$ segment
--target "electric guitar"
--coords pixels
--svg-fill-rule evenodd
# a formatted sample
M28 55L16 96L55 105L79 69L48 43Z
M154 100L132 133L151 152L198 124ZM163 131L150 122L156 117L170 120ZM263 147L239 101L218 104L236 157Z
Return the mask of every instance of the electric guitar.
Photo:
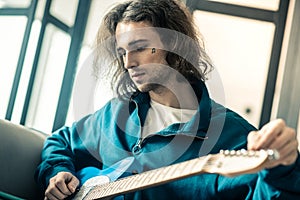
M130 168L134 161L134 157L129 157L117 163L108 169L102 170L92 167L85 168L78 173L79 178L83 184L75 195L73 199L108 199L127 193L148 188L187 177L204 173L214 173L226 176L231 177L243 174L255 173L263 169L268 161L280 158L277 151L271 150L249 151L245 150L231 151L227 150L223 150L216 154L212 154L183 162L133 175L118 179L124 173Z

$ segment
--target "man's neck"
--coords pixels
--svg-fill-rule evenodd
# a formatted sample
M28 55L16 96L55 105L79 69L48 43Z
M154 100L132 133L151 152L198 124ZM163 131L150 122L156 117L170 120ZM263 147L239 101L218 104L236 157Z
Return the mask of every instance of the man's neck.
M190 84L182 83L177 83L171 88L173 89L169 89L165 87L159 87L149 92L150 97L152 100L164 105L175 108L186 109L197 109L198 107L198 102L197 97L195 93Z

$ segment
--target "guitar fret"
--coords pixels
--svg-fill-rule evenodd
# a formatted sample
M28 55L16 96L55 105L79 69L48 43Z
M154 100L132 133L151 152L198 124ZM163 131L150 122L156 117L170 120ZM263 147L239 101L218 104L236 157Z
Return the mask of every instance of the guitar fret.
M102 185L96 186L83 198L86 199L94 199L98 197L99 198L103 196L104 196L104 194L106 190L105 186L108 184L104 184Z
M159 182L164 179L162 178L165 178L165 174L159 173L155 173L153 174L152 172L153 176L151 176L151 180L157 181Z
M116 192L117 191L121 190L125 187L123 186L126 185L126 182L120 182L122 181L116 182L117 181L113 182L115 184L112 184L112 186Z
M168 177L172 177L172 174L173 176L175 172L178 164L176 164L174 165L169 166L166 168L170 168L169 169L166 174L165 176Z
M115 191L114 193L120 193L129 189L133 188L133 189L138 187L134 185L138 182L140 176L130 176L128 177L123 178L111 183L111 185L114 191ZM107 195L111 193L112 193L114 192L110 190L106 190L103 194L103 196ZM131 181L129 182L127 181L130 177ZM117 185L122 185L122 187L117 187ZM144 174L143 175L144 177ZM124 186L126 187L123 187Z
M117 181L113 182L116 184L116 191L123 191L123 190L128 188L129 183L139 181L139 179L135 180L137 179L133 176L132 176L134 180L130 181L131 182L125 181Z
M146 184L146 181L149 176L148 177L148 173L142 173L144 174L139 174L138 178L139 176L139 179L138 180L140 185L142 185Z
M200 162L199 163L200 159L194 159L196 160L191 160L188 162L183 163L186 165L181 169L183 170L178 170L174 175L175 178L179 176L187 176L191 174L197 173L197 172L201 171L205 163ZM205 161L204 159L203 161Z
M171 178L170 174L169 176L168 173L169 172L171 172L177 169L176 168L175 166L172 167L168 166L164 168L166 169L162 172L159 173L160 169L159 171L158 171L159 170L154 170L157 171L159 172L153 173L155 174L153 175L155 176L151 177L151 183L154 184L158 182L162 182L163 181ZM166 171L168 172L166 173L162 173L165 171ZM172 170L170 170L168 169L172 168ZM171 175L173 175L172 173Z
M166 179L168 171L169 171L169 168L168 167L164 167L163 169L162 167L162 172L161 173L157 173L158 175L157 180L161 182L162 181L165 179Z
M135 182L137 177L135 176L130 177L133 179L130 182L126 181L128 178L129 177L126 177L122 179L118 180L114 182L113 181L111 187L115 192L119 192L124 191L128 188L131 188L132 183L134 183ZM119 188L121 187L116 187L116 185L123 185L126 187ZM107 190L105 194L106 194L106 195L111 193L112 192Z
M173 178L172 179L176 177L181 175L185 171L186 167L189 163L185 162L187 163L179 163L175 165L174 164L175 172L169 175L169 178ZM176 169L175 167L176 165Z
M109 189L108 187L100 187L101 190L100 191L102 191L101 195L105 196L104 195L106 195L109 194L107 193ZM113 182L114 183L114 182ZM106 185L105 186L106 186ZM99 190L98 191L99 191Z
M142 175L137 174L138 175L132 176L132 179L126 187L130 189L133 188L137 187L136 186L136 184L140 181L138 181L141 176ZM144 177L145 175L146 174L143 175Z
M113 186L117 183L116 182L112 182L112 184L110 184L106 191L106 194L113 193L111 192L115 189L114 188Z

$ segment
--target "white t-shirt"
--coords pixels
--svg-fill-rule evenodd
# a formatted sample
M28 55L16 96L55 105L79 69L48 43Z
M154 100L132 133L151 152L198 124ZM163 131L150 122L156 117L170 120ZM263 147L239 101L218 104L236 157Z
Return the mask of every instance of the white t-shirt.
M150 102L151 107L150 107L145 120L144 127L142 131L142 137L145 137L150 134L153 134L163 129L172 124L177 123L183 123L188 122L197 111L198 110L183 109L179 109L171 107L166 106L152 100Z

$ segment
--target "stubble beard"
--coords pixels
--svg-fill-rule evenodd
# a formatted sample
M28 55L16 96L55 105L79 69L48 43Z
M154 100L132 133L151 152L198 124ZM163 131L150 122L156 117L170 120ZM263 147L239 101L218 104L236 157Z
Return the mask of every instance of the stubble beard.
M170 80L171 82L170 76L171 78L171 72L169 68L164 68L150 72L146 72L149 74L153 74L152 75L149 79L143 81L146 81L143 83L135 83L139 91L143 92L147 92L154 91L155 93L159 93L170 86Z
M141 92L145 92L156 91L160 90L159 88L163 87L159 84L153 83L146 83L148 84L144 84L138 87L138 90Z

